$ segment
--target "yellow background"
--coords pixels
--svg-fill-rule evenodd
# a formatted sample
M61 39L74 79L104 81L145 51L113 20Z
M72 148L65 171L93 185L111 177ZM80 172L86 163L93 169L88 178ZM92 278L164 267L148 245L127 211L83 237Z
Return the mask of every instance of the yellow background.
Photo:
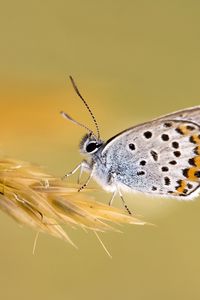
M43 165L47 170L59 176L72 169L81 159L78 149L78 144L84 130L64 120L59 114L59 110L64 110L88 126L93 127L90 117L82 104L76 96L68 79L69 74L73 75L82 93L87 100L99 123L102 138L106 139L120 131L133 125L179 109L200 104L200 2L195 0L185 1L172 0L166 1L131 0L101 1L78 0L38 1L19 1L5 1L1 4L0 15L0 151L1 157L9 157L29 161ZM114 258L109 259L92 233L87 234L79 230L74 231L66 228L72 239L79 247L78 252L63 242L44 235L40 236L36 251L36 255L32 257L32 249L35 233L26 227L22 229L8 217L1 212L0 225L1 239L0 262L0 291L1 299L57 299L61 300L68 299L135 299L140 300L149 299L200 299L200 201L186 202L132 195L126 197L129 207L157 226L123 226L123 234L107 233L101 237ZM109 199L109 195L99 191L97 199L105 201ZM120 206L120 202L116 200L115 204Z

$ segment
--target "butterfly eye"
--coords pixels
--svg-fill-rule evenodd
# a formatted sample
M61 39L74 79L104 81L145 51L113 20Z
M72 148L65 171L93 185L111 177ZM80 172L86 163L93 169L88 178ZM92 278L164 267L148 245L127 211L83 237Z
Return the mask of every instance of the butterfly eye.
M90 153L93 152L93 151L98 149L99 146L100 145L95 142L93 142L89 143L86 147L86 152Z

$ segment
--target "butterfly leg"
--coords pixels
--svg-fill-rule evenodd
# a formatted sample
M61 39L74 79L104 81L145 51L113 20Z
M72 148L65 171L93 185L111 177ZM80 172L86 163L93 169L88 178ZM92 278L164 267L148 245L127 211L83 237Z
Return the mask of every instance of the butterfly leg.
M113 202L114 199L117 193L117 191L116 189L113 193L111 198L109 202L109 206L112 206Z
M89 176L85 183L78 189L78 192L82 191L85 187L86 188L89 182L93 176L94 170L94 165L93 168L92 168Z
M80 171L78 176L77 183L80 184L81 179L84 167L81 165L80 167Z
M128 213L129 215L133 215L132 214L127 205L124 199L119 187L118 186L115 177L116 179L116 175L117 174L113 173L109 175L111 176L110 179L110 183L114 183L116 188L112 195L112 196L109 202L109 205L112 205L114 198L116 195L118 193L121 199L124 206L124 207Z
M62 180L67 179L67 178L75 173L80 169L80 172L78 178L78 184L79 184L82 173L84 168L86 168L84 169L88 168L88 166L86 162L86 161L83 160L80 164L79 164L70 172L65 174L62 178Z
M117 185L117 190L121 199L125 209L126 209L129 215L133 215L132 214L127 205L120 190Z

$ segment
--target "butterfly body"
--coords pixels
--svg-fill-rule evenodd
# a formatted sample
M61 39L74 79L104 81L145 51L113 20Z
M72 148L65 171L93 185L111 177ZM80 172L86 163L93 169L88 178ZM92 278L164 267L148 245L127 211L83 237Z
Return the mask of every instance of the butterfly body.
M72 171L64 176L67 177L72 174L79 168L83 168L91 173L87 181L78 191L82 190L88 183L91 178L94 178L105 190L113 192L113 196L110 202L111 204L114 195L118 192L126 209L130 213L121 193L122 190L131 191L137 191L149 194L170 197L187 200L198 196L200 189L200 106L189 108L160 117L149 122L144 123L125 130L119 133L105 142L101 141L99 129L96 119L93 114L87 103L80 93L71 75L70 79L75 90L90 114L96 128L97 135L86 126L77 121L64 112L60 112L65 118L86 129L90 133L84 136L80 144L80 151L87 158Z

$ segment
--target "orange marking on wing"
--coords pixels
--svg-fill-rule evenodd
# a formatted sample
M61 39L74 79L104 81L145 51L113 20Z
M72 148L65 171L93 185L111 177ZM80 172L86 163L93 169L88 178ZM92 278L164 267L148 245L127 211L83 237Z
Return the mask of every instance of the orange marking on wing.
M180 131L181 131L183 135L187 135L191 134L191 130L186 127L188 126L182 125L181 125L178 127Z
M192 135L192 140L193 138L194 143L199 144L200 144L200 136L195 134L196 135Z
M200 146L196 146L198 147L195 147L194 152L195 154L200 155Z
M179 193L183 193L184 189L185 189L187 184L186 182L187 181L181 180L180 185L177 189L177 190Z
M195 167L191 167L193 168L188 169L187 178L191 181L199 181L199 177L197 175L198 173L196 172L199 172L199 168Z
M200 156L196 156L195 158L194 156L194 162L196 166L200 168Z

